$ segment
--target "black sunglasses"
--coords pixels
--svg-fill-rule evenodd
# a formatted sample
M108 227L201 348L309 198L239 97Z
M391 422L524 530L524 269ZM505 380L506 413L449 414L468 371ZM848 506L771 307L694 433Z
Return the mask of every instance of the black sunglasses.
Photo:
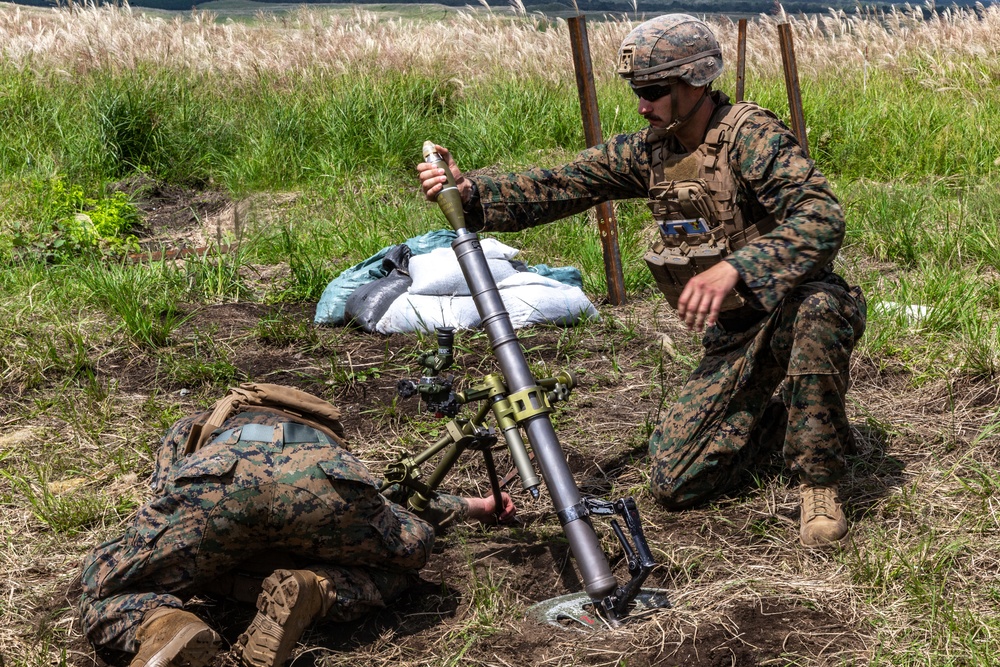
M640 98L650 102L654 102L670 94L672 89L672 84L665 84L663 85L654 85L638 87L632 85L632 91Z

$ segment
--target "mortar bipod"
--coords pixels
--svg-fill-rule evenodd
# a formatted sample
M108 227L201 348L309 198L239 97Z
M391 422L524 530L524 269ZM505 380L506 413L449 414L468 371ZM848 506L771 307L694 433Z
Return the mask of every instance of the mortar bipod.
M613 502L592 498L584 498L583 503L591 515L606 516L616 514L623 519L629 531L631 543L616 519L611 519L610 524L625 553L630 580L623 585L616 588L614 592L600 601L601 613L613 624L619 623L629 612L629 606L641 589L642 585L656 564L644 535L636 503L632 497L626 497Z
M465 451L474 450L482 453L493 498L497 508L503 508L502 493L491 448L497 443L496 431L481 424L489 407L484 405L473 420L453 419L444 426L445 434L434 444L416 456L405 456L387 465L380 490L383 494L396 484L411 490L406 502L410 510L418 513L427 509L429 503L437 494L437 488ZM444 454L425 484L420 481L420 464L443 450Z
M424 372L418 382L402 378L397 384L397 394L404 399L419 394L424 405L439 417L446 415L454 418L445 425L445 433L438 441L416 456L405 455L387 466L380 491L385 492L397 484L412 491L407 501L408 506L415 511L423 511L434 496L438 487L465 450L482 451L496 507L502 508L502 489L511 481L515 470L521 479L522 487L536 500L539 496L538 488L541 482L532 465L533 455L527 451L520 424L538 415L552 410L552 406L567 399L579 380L571 371L560 371L553 376L538 379L535 388L511 394L500 374L488 373L477 383L460 392L453 391L454 377L443 378L439 372L451 367L453 360L454 330L450 328L437 328L438 347L436 351L421 352L418 358ZM492 450L497 441L497 431L503 435L514 466L502 483L497 477ZM426 483L420 480L420 465L443 451L442 458ZM481 404L471 420L456 417L461 407L473 403ZM491 413L496 422L497 430L485 427L485 422Z
M659 609L668 608L670 604L665 591L660 589L643 589L642 585L656 564L644 535L637 507L633 498L627 497L613 502L595 498L583 498L578 505L563 511L581 516L618 516L625 522L629 535L627 536L616 518L611 519L610 524L625 554L630 579L623 585L617 587L614 592L596 601L583 593L569 594L538 603L528 609L528 615L538 621L560 627L583 631L598 629L606 626L617 627L630 618L637 618ZM565 519L560 512L560 521ZM598 623L601 618L605 623Z

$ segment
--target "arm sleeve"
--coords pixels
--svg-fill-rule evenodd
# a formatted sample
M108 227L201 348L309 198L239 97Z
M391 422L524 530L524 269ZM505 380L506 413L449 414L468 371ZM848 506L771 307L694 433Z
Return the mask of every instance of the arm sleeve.
M616 135L607 142L581 152L572 162L554 169L535 168L522 173L501 176L469 175L475 186L473 196L465 208L467 225L470 231L516 231L556 220L582 212L605 201L646 196L648 191L650 150L646 137L647 130L631 134Z
M841 247L845 230L843 211L828 182L802 150L792 134L781 122L762 113L747 120L742 126L730 154L730 161L741 187L749 191L766 211L775 215L778 225L773 231L756 239L733 254L727 261L736 268L746 285L767 311L771 312L794 287L819 274L832 262Z
M378 492L377 488L358 483L343 486L341 494L347 502L347 507L341 519L340 539L338 564L361 565L388 570L419 570L427 563L434 545L434 527L420 517L391 501Z
M439 494L428 505L427 509L420 513L421 518L431 523L438 532L457 522L461 522L467 518L469 513L469 507L461 497L448 494Z
M442 493L438 493L430 502L424 511L415 515L432 525L435 531L438 532L457 522L464 521L468 517L469 507L461 497ZM402 510L410 514L410 510L405 506L408 496L407 490L396 483L386 491L385 496Z

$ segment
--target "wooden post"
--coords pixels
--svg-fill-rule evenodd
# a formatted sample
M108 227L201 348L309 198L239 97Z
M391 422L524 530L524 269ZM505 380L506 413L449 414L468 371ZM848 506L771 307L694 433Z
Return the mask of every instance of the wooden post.
M745 100L745 64L746 50L747 28L747 19L743 18L738 20L738 44L736 74L736 102L741 102Z
M807 157L809 157L809 152L807 135L793 44L793 39L790 23L786 22L777 25L784 71L785 82L789 105L792 129Z
M597 145L603 141L589 46L586 29L585 17L581 15L567 19L570 32L573 57L587 148ZM617 223L612 202L604 202L596 207L604 259L609 301L613 305L621 305L625 303L625 293L623 271L618 240Z

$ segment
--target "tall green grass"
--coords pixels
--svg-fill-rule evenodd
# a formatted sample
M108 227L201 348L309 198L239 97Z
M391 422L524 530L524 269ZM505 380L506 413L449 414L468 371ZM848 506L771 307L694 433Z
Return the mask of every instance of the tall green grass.
M425 138L451 146L463 167L512 169L568 159L584 145L574 87L508 73L465 83L441 76L335 74L319 69L234 78L143 65L127 71L94 71L70 81L56 74L0 67L0 175L10 196L2 206L13 216L0 226L42 224L45 204L30 185L54 177L85 186L88 196L102 196L110 185L134 173L189 187L224 187L236 196L263 190L299 190L306 200L284 223L266 227L249 242L246 259L290 265L290 278L270 291L268 299L314 302L338 271L390 244L443 224L437 212L419 200L413 169ZM901 272L898 284L867 283L874 301L936 306L924 323L904 322L888 311L873 312L869 341L873 351L888 352L901 346L903 332L919 331L923 358L991 374L997 366L994 318L998 299L995 281L974 278L984 271L1000 271L996 165L999 148L1000 91L976 89L974 105L961 95L942 94L921 82L918 61L895 70L876 70L852 80L808 79L802 82L812 152L820 168L838 184L848 215L847 256L892 263ZM150 300L150 276L128 268L110 286L98 284L109 276L107 266L79 273L99 302L118 314L129 337L143 345L162 346L181 320L174 309L179 287L160 289L162 297ZM583 268L586 289L597 295L606 291L600 243L591 222L582 217L512 237L530 262L571 263ZM641 259L649 219L641 203L620 203L618 216L627 290L633 294L652 285ZM634 99L623 83L599 78L601 109L607 133L641 128ZM234 299L248 296L239 276L239 263L201 266L200 291ZM773 78L748 82L748 95L783 115L787 107L782 83ZM940 352L957 341L959 360ZM115 290L129 283L125 295Z
M139 171L173 182L193 184L221 183L234 192L299 187L364 171L388 172L404 178L418 159L421 142L430 137L455 149L469 169L498 163L531 164L538 150L583 148L576 91L570 79L557 83L514 76L463 82L442 76L336 74L322 70L239 78L144 66L125 72L94 72L72 79L0 65L0 171L6 178L63 174L75 181L102 183ZM973 99L925 85L917 75L876 70L864 77L805 80L802 87L813 155L829 176L880 181L942 177L972 179L994 175L1000 142L1000 89L976 87ZM643 123L634 112L635 102L623 83L601 78L601 113L608 133L638 129ZM748 81L748 97L784 115L788 109L781 80ZM725 76L720 86L732 87Z

